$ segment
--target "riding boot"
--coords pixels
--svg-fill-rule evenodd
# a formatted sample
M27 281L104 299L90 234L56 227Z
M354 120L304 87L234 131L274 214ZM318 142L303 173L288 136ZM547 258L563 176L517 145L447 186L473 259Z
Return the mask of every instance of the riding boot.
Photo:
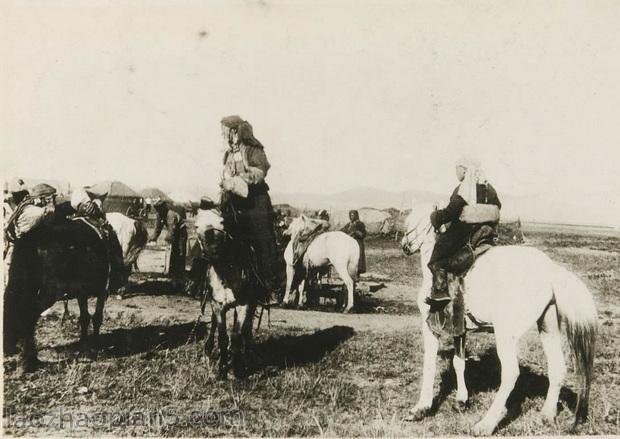
M447 274L448 274L445 268L444 268L438 263L429 264L429 268L433 276L433 283L431 292L431 296L427 299L427 303L431 304L433 303L446 302L452 299L449 294Z

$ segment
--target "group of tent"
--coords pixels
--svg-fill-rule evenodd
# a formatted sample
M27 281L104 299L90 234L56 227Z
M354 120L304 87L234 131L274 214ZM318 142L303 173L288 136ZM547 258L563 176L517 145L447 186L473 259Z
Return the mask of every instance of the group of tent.
M152 187L137 191L121 181L104 181L88 186L89 192L97 194L106 194L103 204L105 212L120 212L125 213L130 205L134 203L145 204L153 204L160 200L173 203L184 205L189 208L197 206L199 202L199 197L183 192L173 192L168 194L160 189ZM49 180L33 179L23 178L26 187L32 187L40 183L46 183L51 185L57 189L57 193L59 197L68 199L73 191L70 183L62 180ZM17 181L5 181L5 191L9 191L12 187L17 185Z

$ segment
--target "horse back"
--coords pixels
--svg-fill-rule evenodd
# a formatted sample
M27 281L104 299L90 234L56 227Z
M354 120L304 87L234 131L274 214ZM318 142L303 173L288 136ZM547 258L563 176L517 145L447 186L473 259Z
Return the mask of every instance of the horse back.
M360 250L359 245L355 239L341 231L328 231L316 237L309 247L306 253L308 258L316 265L322 265L330 262L333 263L339 261L357 261L359 258Z
M42 225L31 233L16 242L9 276L10 288L19 290L30 289L41 290L40 294L48 294L58 297L67 292L71 297L85 289L91 289L93 294L97 294L106 285L109 271L109 262L105 245L96 231L84 222L65 219Z
M492 248L480 256L465 276L465 300L467 308L480 320L496 323L503 319L516 320L522 319L533 322L537 319L553 297L551 285L557 265L545 254L536 248L523 246L500 246Z

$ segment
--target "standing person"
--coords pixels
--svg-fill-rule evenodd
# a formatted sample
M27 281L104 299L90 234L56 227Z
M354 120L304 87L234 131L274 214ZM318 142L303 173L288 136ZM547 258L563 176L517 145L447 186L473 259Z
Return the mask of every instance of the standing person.
M478 231L483 225L490 225L494 229L498 222L470 224L461 221L460 216L465 205L484 204L491 204L501 208L501 203L494 188L486 179L480 164L477 160L471 157L463 156L456 163L456 176L460 183L454 190L447 207L433 212L430 218L433 227L438 230L442 225L450 223L449 227L445 232L438 235L428 266L433 275L433 285L430 298L426 300L432 304L450 300L447 277L446 264L450 257L465 245L474 232Z
M264 147L254 136L252 126L237 115L225 117L221 120L222 133L225 149L223 160L224 167L221 184L221 206L225 227L234 238L244 240L253 248L257 257L257 268L261 289L258 293L257 301L269 305L275 304L275 291L278 286L275 267L278 263L274 225L274 213L265 178L271 166L267 158Z
M164 226L167 230L166 241L171 244L171 249L169 267L169 276L174 279L182 280L185 276L185 265L187 250L187 241L186 214L185 210L182 206L170 205L163 200L156 203L154 207L157 214L157 222L154 235L151 240L156 242Z
M11 265L13 257L13 250L16 242L22 238L38 226L51 218L55 211L55 205L56 189L48 184L42 183L33 187L31 193L25 196L14 210L9 213L8 208L5 212L9 216L6 220L4 227L4 251L3 251L5 274L4 281L7 286L9 269Z
M360 250L360 256L358 266L358 274L366 273L366 268L365 249L364 240L366 236L366 230L365 225L359 218L359 212L356 210L351 210L349 213L350 222L342 228L342 231L354 238L358 243Z

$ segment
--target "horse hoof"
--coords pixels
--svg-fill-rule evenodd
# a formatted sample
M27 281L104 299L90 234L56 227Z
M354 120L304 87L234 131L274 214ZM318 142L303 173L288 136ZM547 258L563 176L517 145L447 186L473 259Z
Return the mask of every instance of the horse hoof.
M342 312L344 314L349 314L353 312L353 308L351 307L347 307L349 308L345 308Z
M37 359L28 360L23 362L16 367L15 373L16 377L21 377L27 374L34 372L38 369L43 366L43 362Z
M542 416L542 421L543 425L552 426L554 426L556 423L556 419L554 415L551 415L543 413Z
M490 425L481 421L474 425L474 426L472 430L472 434L475 436L490 436L493 432L495 430L495 426L494 425Z
M467 401L462 401L456 400L452 405L453 410L457 412L462 412L466 410L469 406L469 402Z
M407 422L416 422L420 421L429 415L430 411L430 406L429 408L415 409L415 408L411 410L408 416L406 416L404 420Z

